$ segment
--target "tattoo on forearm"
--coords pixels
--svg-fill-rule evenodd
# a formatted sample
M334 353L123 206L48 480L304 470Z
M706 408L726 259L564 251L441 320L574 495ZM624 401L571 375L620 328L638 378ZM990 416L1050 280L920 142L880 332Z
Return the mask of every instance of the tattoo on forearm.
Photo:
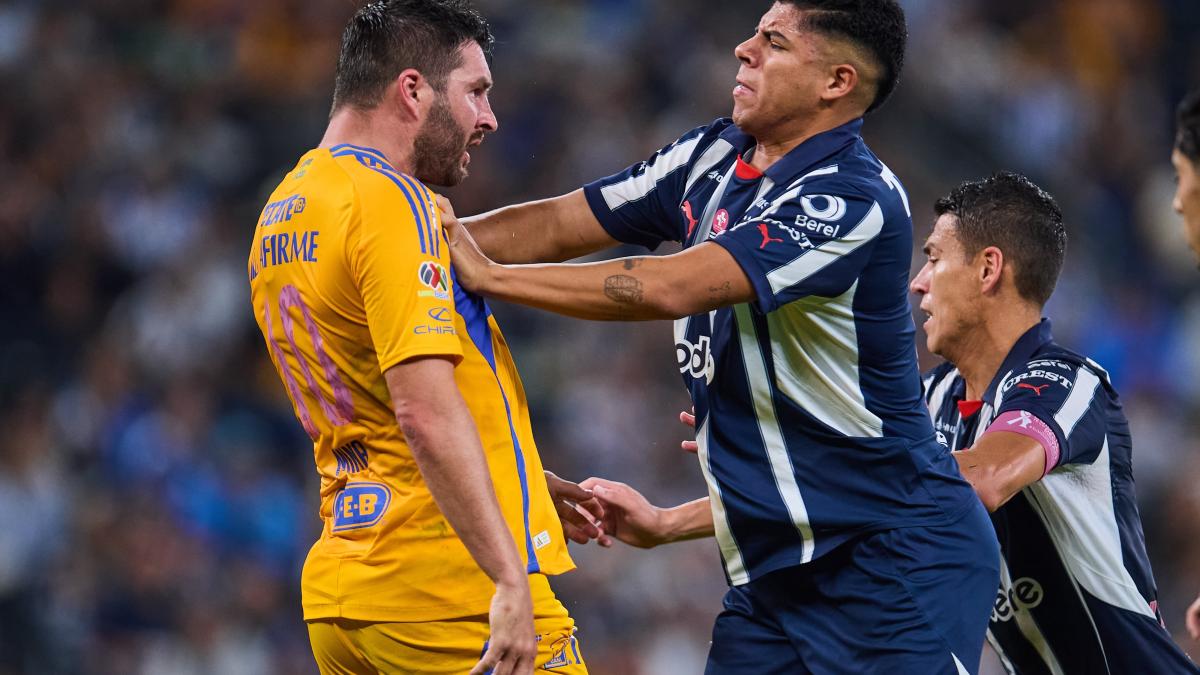
M709 286L710 300L722 305L727 304L729 298L732 292L731 282L727 281L719 286Z
M640 258L628 258L623 261L623 266L625 270L629 271L641 266L644 261Z
M633 305L643 303L643 283L636 278L626 275L613 275L605 278L605 295L616 302L625 305Z

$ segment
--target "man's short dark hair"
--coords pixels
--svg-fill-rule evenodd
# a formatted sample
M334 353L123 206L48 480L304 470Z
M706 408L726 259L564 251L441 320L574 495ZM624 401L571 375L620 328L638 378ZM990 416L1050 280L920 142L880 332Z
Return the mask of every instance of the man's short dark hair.
M1067 239L1060 208L1053 197L1024 176L1004 170L984 180L964 182L934 205L937 216L951 214L956 217L957 236L969 260L986 247L995 246L1002 251L1006 260L1012 262L1017 292L1025 299L1043 306L1052 294L1063 265Z
M464 0L377 0L364 6L355 13L345 28L336 71L333 110L349 105L368 110L379 103L387 86L405 70L411 68L418 70L439 92L444 88L448 74L461 65L460 47L472 40L489 55L494 39L486 20Z
M1200 89L1196 89L1187 95L1179 105L1177 111L1177 128L1175 146L1184 156L1194 163L1200 163Z
M880 69L879 77L874 99L867 109L868 113L880 107L889 97L897 85L903 66L908 35L904 11L896 0L780 0L806 13L801 27L827 36L845 39L872 55Z

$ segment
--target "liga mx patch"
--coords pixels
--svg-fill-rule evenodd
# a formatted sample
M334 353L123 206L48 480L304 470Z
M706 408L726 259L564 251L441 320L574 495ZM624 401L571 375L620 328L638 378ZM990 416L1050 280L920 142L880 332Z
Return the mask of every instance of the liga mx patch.
M390 503L390 489L382 483L362 482L351 482L334 496L334 520L331 531L336 532L363 528L373 526L381 520Z
M418 273L419 280L432 291L419 291L418 295L424 297L431 296L444 300L449 298L449 276L445 268L436 262L426 261L420 265Z

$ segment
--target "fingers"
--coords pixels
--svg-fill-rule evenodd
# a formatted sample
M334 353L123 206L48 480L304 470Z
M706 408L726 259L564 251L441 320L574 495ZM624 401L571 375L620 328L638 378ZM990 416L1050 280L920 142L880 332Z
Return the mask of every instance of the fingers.
M435 196L437 205L446 218L453 220L457 223L457 221L452 204L447 198L439 194Z
M1189 633L1194 640L1200 640L1200 596L1189 608L1186 615L1186 625Z
M564 498L576 502L582 502L592 498L591 492L577 484L561 478L549 471L544 471L552 496L558 499Z
M694 415L694 407L691 413L684 411L679 414L680 422L694 429L696 425L696 419Z
M555 508L564 527L564 532L570 540L580 544L586 544L589 540L597 538L602 534L595 521L588 517L586 513L579 510L572 505L561 501L555 501Z

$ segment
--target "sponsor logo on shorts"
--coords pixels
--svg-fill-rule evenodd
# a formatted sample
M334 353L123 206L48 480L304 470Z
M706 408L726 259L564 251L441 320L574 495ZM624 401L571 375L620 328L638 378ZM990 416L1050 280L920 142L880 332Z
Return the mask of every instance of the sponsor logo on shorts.
M1018 611L1028 612L1039 606L1044 598L1044 591L1040 583L1029 577L1021 577L1016 580L1007 588L1002 586L998 591L991 616L991 622L1003 622L1011 620Z

